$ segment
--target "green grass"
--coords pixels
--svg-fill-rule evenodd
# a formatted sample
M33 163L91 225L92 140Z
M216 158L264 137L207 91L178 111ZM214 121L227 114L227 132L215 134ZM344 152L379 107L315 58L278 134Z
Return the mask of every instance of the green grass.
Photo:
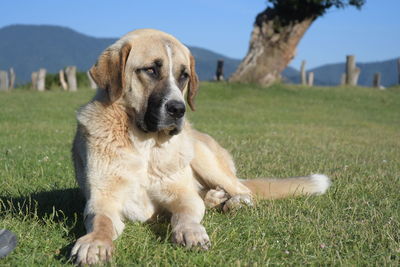
M197 111L188 114L195 127L212 135L234 155L240 177L284 177L324 172L332 178L333 184L327 195L258 202L257 208L246 208L227 214L209 210L203 220L214 246L207 252L189 251L170 244L170 229L165 221L146 224L128 222L125 232L116 242L116 254L111 264L118 266L147 265L218 266L243 265L388 265L399 266L400 259L400 87L380 92L369 88L311 88L283 85L277 85L267 88L248 85L203 83L197 101ZM55 266L67 264L70 247L76 239L84 233L82 218L83 200L76 187L70 156L70 149L75 127L75 110L91 98L93 92L86 90L74 93L52 91L44 93L17 90L11 93L0 93L0 228L6 228L18 234L19 244L16 250L0 262L0 266Z

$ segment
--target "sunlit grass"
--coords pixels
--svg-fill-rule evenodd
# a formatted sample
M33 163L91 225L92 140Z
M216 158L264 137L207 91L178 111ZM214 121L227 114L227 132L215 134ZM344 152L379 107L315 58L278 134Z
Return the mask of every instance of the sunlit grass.
M268 265L400 265L400 88L379 91L369 88L314 88L280 85L264 88L252 85L203 83L197 101L197 111L189 114L190 120L196 128L212 135L234 155L239 176L244 178L263 177L284 177L323 172L332 178L334 184L325 196L259 202L256 208L245 208L229 214L208 211L203 221L214 246L207 252L190 251L173 246L169 241L170 228L166 222L156 222L148 224L128 223L125 232L116 242L116 254L112 263L119 266L144 265L183 265L187 266ZM75 110L91 98L94 92L87 89L74 93L52 91L41 93L20 90L0 95L0 228L6 228L18 234L19 245L13 253L0 261L1 266L54 266L66 264L71 246L76 238L84 233L82 219L83 199L76 188L70 156L71 143L75 129Z

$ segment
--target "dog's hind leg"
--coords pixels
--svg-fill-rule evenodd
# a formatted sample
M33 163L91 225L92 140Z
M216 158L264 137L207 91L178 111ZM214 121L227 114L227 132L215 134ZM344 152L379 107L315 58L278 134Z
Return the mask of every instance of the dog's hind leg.
M208 189L216 189L218 186L231 196L242 194L249 194L250 190L240 182L236 175L234 163L229 153L224 149L212 138L206 134L201 133L195 130L192 130L195 138L194 145L195 156L191 163L191 165L200 183Z
M195 141L194 144L195 156L191 163L191 165L196 175L197 180L202 184L206 191L211 191L204 193L205 199L207 206L216 206L221 203L214 204L219 201L218 196L222 196L224 194L214 192L218 187L228 194L228 199L224 204L223 210L227 210L241 206L242 204L251 205L252 201L251 196L257 196L263 199L274 199L292 196L311 195L317 195L325 193L331 183L329 178L324 175L318 174L302 177L297 177L281 179L275 179L267 178L243 180L237 179L234 166L233 161L229 153L224 149L213 139L208 135L192 130Z
M205 194L203 197L205 205L208 208L213 208L220 207L229 199L229 195L222 189L219 187L215 188L217 189L209 189Z
M195 138L194 144L195 156L191 163L191 165L196 175L196 177L203 186L210 191L207 192L204 199L207 206L211 207L219 205L218 201L222 202L225 197L229 198L223 207L225 211L234 207L239 207L241 204L252 205L251 190L242 184L236 176L236 172L233 161L229 153L224 149L213 139L207 135L194 130L192 130ZM228 195L224 196L224 191Z

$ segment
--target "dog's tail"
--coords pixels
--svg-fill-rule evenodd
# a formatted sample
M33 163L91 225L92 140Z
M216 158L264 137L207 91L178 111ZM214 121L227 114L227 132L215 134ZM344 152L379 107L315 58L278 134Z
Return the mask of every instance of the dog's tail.
M287 197L291 196L310 195L320 195L325 193L329 187L331 183L330 179L326 175L320 174L312 174L314 175L303 177L297 177L281 179L268 179L268 178L241 180L242 184L249 188L254 195L260 197L264 199L275 199Z

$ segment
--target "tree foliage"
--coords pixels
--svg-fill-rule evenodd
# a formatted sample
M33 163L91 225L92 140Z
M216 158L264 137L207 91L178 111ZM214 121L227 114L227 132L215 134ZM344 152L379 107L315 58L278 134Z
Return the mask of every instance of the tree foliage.
M270 12L269 16L274 15L280 17L280 21L284 24L288 24L294 21L301 21L305 19L312 18L316 19L317 17L321 16L329 9L333 7L336 8L345 8L349 6L353 6L359 9L365 4L366 0L267 0L267 4L270 9L274 11L272 15Z

